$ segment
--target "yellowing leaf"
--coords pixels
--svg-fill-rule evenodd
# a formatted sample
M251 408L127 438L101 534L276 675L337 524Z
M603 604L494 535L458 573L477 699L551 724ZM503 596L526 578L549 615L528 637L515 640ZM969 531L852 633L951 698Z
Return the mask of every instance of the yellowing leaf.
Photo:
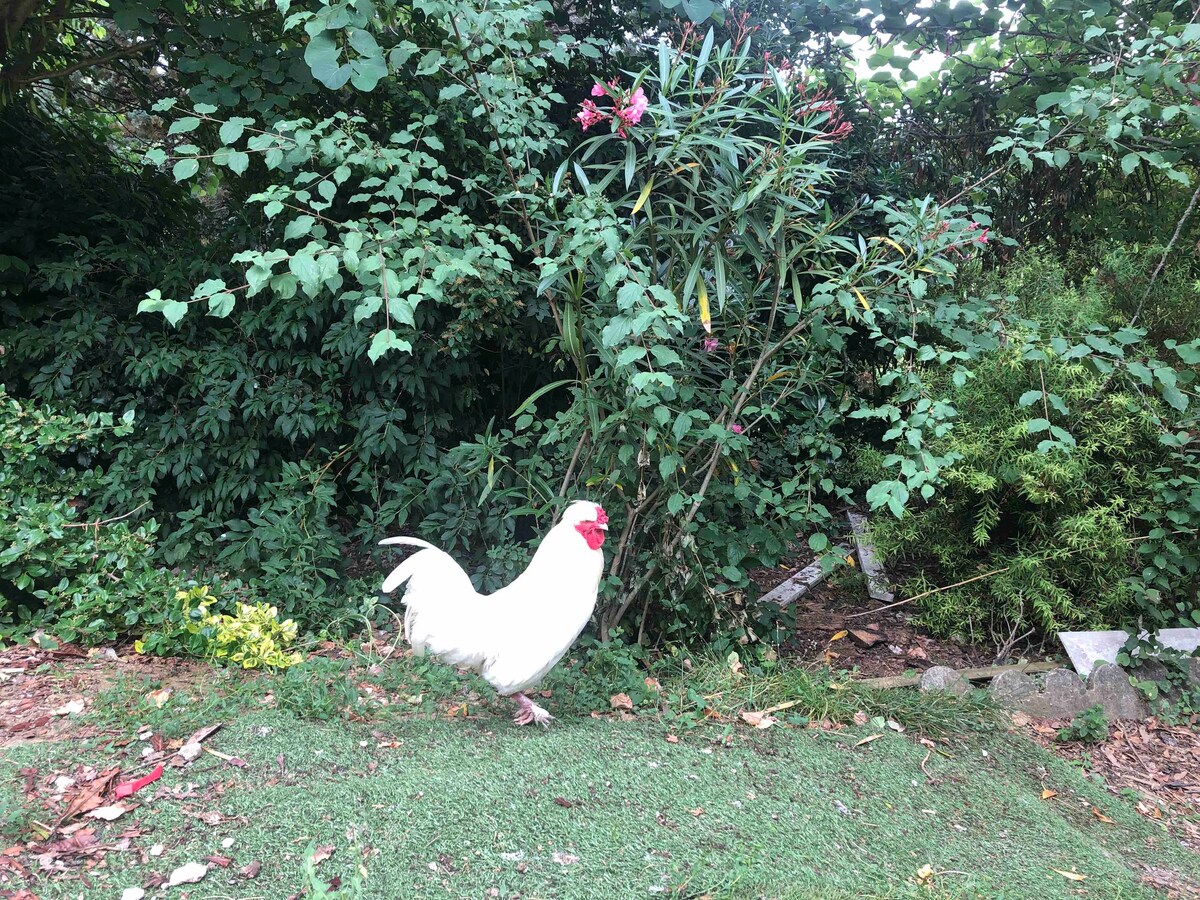
M867 300L861 291L856 287L851 288L857 296L861 304L865 310L870 311L871 308Z
M675 169L672 174L678 174L688 169L694 168L699 166L699 162L690 162L692 163L687 163L680 166Z
M652 177L645 185L641 191L631 211L631 215L638 213L647 200L653 187L654 182L654 178Z
M699 283L698 294L698 303L701 323L706 333L711 334L711 317L706 286L702 278Z
M841 630L835 634L830 638L830 642L836 641L845 638L848 634L848 630Z
M916 879L918 884L924 886L932 885L934 878L934 871L932 865L925 864L916 871Z
M1041 799L1044 801L1052 798L1057 796L1057 792L1053 790L1048 789L1044 789L1041 793Z
M887 243L902 254L902 256L908 256L904 248L894 240L890 238L882 236L878 236L871 239Z
M1108 824L1116 824L1114 820L1105 815L1093 806L1091 811L1094 817L1101 822Z
M864 745L883 737L882 733L870 735L858 741L853 745L856 747Z
M1079 882L1085 881L1088 876L1077 873L1054 869L1051 870L1072 881Z

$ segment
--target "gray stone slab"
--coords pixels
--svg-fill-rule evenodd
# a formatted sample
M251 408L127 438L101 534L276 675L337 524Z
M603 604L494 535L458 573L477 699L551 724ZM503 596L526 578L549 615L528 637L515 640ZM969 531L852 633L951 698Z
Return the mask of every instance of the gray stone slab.
M868 593L873 599L886 603L894 602L895 595L883 569L867 536L867 518L857 513L850 511L847 515L854 533L860 567L867 579Z
M1149 714L1148 705L1136 688L1131 685L1128 674L1118 666L1106 663L1100 663L1092 671L1087 680L1086 700L1088 706L1101 705L1109 719L1140 719Z
M781 607L785 607L799 599L809 590L824 581L830 573L823 572L819 559L795 573L771 591L761 597L760 602L776 604ZM850 552L848 545L838 545L833 550L844 556Z
M1059 636L1076 671L1083 677L1087 678L1100 662L1115 664L1117 655L1127 640L1129 634L1124 631L1088 631L1084 632L1061 632ZM1178 628L1161 630L1156 637L1163 645L1189 654L1200 646L1200 628Z

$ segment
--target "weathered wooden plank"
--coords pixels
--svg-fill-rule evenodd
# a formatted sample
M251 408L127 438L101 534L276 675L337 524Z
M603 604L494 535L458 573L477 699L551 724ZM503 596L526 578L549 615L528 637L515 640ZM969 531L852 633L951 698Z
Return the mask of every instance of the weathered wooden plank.
M849 512L848 517L854 533L860 567L866 577L868 593L873 599L885 603L894 602L895 596L885 572L876 555L873 546L867 536L867 518L855 512Z
M826 579L829 573L822 571L819 559L794 574L772 590L760 598L760 602L774 603L783 608L796 601L811 589ZM849 554L850 548L846 545L838 545L834 550L844 556Z
M1045 673L1062 667L1060 663L1048 662L1034 662L1009 665L1004 665L958 670L959 675L970 680L989 680L1006 671L1019 671L1029 674ZM912 675L889 676L851 681L853 684L876 688L892 688L917 686L921 678L921 673Z

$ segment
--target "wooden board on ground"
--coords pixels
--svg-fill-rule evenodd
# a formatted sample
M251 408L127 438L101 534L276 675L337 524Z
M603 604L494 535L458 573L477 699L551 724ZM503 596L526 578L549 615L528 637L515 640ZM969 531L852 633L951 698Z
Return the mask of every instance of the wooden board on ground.
M768 593L759 598L760 602L776 604L782 608L796 601L811 589L826 579L830 573L823 571L819 558L791 576ZM843 556L849 555L850 549L847 545L838 545L833 551Z
M854 533L860 567L866 578L868 593L873 599L885 603L892 603L895 598L894 592L867 536L867 520L865 516L854 512L848 512L848 518Z

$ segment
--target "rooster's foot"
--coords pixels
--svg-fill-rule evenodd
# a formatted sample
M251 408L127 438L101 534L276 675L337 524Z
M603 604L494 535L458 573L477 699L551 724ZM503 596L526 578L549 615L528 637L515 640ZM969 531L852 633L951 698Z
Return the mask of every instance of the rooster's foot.
M514 722L519 725L538 724L545 726L554 718L549 712L539 706L524 695L519 693L512 696L519 708L514 718Z

